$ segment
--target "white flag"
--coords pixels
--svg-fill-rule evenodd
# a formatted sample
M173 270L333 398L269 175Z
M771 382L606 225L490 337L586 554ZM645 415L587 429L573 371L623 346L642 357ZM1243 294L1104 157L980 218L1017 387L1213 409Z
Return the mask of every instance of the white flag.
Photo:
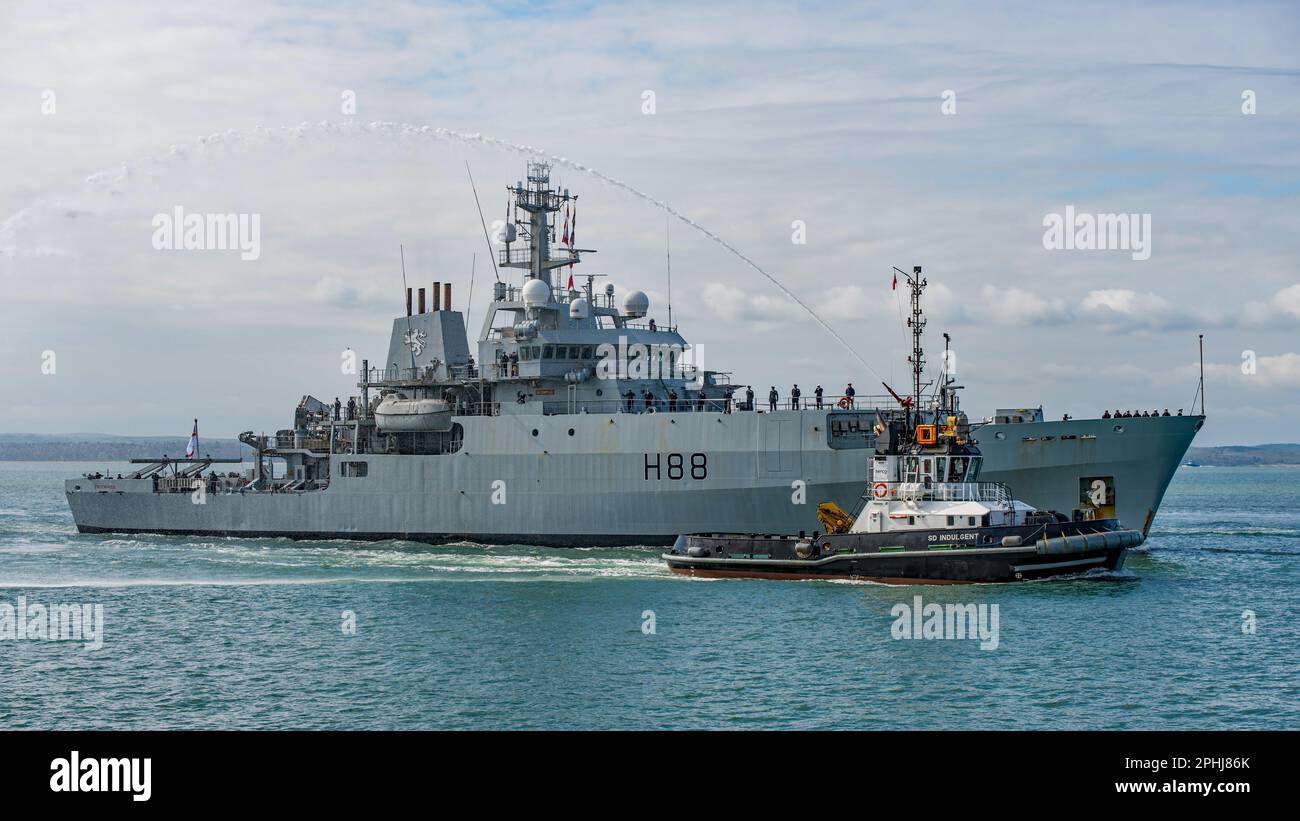
M186 451L186 458L191 459L196 456L198 449L198 440L197 419L195 419L192 433Z

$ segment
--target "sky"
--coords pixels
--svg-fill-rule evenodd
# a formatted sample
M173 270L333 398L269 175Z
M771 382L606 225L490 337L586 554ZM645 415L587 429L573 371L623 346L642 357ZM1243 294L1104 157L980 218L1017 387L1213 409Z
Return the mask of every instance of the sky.
M136 2L132 3L0 2L0 390L5 406L0 432L186 435L195 416L208 437L288 427L300 396L345 397L356 381L339 367L345 350L381 362L393 319L404 312L399 245L413 285L449 280L475 334L494 278L465 166L470 164L488 222L505 216L505 187L524 175L528 146L559 158L552 176L579 196L579 246L596 249L577 270L608 275L620 292L644 289L661 324L671 315L706 365L754 386L877 393L880 380L908 384L903 292L891 290L892 266L924 268L932 363L948 331L968 412L1042 405L1049 418L1132 408L1190 410L1198 379L1198 334L1205 334L1208 423L1198 445L1300 441L1300 15L1294 3L1002 3L414 3ZM156 248L156 219L181 212L257 216L258 251ZM1048 247L1050 220L1067 215L1135 215L1128 248ZM743 253L830 324L856 355L746 262L652 202L664 203ZM671 291L666 269L666 233L671 232Z

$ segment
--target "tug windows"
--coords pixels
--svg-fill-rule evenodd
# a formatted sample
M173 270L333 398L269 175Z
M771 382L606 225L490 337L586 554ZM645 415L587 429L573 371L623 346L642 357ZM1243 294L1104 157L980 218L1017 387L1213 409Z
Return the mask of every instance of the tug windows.
M364 461L344 461L340 463L340 476L346 478L362 478L368 476L368 462Z

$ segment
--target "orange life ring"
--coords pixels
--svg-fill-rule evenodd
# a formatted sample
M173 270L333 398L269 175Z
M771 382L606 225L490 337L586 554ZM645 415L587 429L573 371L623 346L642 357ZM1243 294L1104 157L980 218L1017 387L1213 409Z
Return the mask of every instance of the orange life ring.
M888 487L886 483L881 482L874 485L873 492L874 497L880 499L885 498L888 493Z
M843 409L847 409L851 407L851 400L847 397L842 397L837 403L839 408Z

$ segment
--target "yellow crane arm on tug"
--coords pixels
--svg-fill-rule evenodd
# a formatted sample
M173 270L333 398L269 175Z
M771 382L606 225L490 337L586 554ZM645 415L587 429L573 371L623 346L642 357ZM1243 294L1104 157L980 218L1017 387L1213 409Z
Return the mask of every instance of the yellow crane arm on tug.
M824 528L827 534L847 533L854 524L854 518L848 514L833 502L827 502L819 505L817 509L817 518Z

